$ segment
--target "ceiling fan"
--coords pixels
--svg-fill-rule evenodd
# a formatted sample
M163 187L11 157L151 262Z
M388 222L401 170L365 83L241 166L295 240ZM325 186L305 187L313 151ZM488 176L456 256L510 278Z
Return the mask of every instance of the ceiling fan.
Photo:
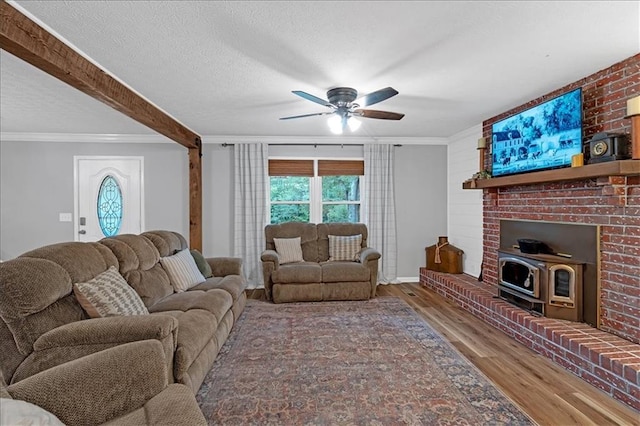
M360 122L355 117L359 117L392 120L399 120L403 118L404 114L386 111L363 109L362 108L381 102L398 94L396 90L390 87L384 88L368 94L359 98L357 90L349 87L336 87L327 91L327 95L328 101L310 94L303 91L293 91L293 93L303 98L324 106L329 107L330 111L285 117L279 119L286 120L313 116L328 115L333 115L328 122L329 126L334 133L341 134L347 126L354 132L360 126Z

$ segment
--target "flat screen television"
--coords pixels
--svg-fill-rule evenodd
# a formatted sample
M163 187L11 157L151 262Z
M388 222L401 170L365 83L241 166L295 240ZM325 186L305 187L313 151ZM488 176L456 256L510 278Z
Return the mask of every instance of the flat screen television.
M522 112L492 124L492 176L502 176L570 166L572 155L582 153L582 89L577 88Z

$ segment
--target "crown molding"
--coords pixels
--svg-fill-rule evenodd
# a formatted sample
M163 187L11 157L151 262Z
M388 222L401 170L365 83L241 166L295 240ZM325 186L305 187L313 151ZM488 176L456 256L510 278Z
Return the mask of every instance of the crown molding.
M319 144L352 145L373 144L390 144L413 145L448 145L448 138L440 137L381 137L379 138L351 136L320 136L316 137L306 136L222 136L206 135L202 137L203 143L217 144L254 143L281 144L306 144L310 145Z
M300 136L230 136L204 135L202 139L203 144L263 143L272 144L306 144L310 145L319 144L353 145L372 144L428 145L447 145L450 138L440 137L383 137L379 138L348 136L322 136L318 137ZM34 142L85 143L176 143L160 134L87 134L65 133L34 133L12 132L0 132L0 142Z
M177 143L159 134L88 134L66 133L33 133L11 132L0 132L0 142L26 142L71 143L172 143Z

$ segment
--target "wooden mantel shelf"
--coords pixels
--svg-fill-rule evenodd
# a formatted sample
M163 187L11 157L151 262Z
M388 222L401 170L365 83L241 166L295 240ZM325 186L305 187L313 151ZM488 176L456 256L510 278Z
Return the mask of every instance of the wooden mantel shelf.
M474 186L472 181L466 181L462 184L463 189L477 189L503 187L553 182L596 178L603 176L617 176L640 175L640 160L621 160L585 165L581 167L559 169L527 173L509 176L499 177L487 179L477 179Z

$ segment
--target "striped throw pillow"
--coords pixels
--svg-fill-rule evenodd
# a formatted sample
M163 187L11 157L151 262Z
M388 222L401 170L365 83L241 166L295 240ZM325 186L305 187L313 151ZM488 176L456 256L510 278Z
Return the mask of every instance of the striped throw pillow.
M292 263L297 262L304 262L301 246L301 240L300 236L295 238L274 238L274 244L279 257L280 264Z
M362 234L357 234L359 235L343 236L329 235L329 261L358 261L357 256L361 249L362 239Z
M74 294L82 307L91 318L96 318L116 316L137 315L144 315L149 313L146 307L138 294L129 285L113 265L108 270L100 274L93 279L87 282L75 283L73 287Z
M159 261L169 276L170 282L173 287L175 292L183 292L192 287L206 280L198 268L196 263L189 249L187 248L171 256L163 257Z

